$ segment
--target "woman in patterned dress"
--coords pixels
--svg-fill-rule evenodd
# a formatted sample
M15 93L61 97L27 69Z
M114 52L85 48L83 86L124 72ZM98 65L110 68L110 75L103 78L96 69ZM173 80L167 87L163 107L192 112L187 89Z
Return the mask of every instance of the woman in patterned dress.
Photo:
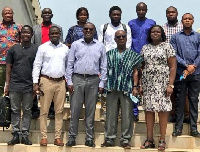
M141 54L144 60L143 63L142 75L140 91L143 95L144 104L143 107L145 111L145 115L147 130L147 139L141 147L142 149L149 148L155 148L153 137L153 130L155 118L155 112L158 112L160 129L160 140L158 146L158 150L164 150L166 145L165 141L166 127L167 129L168 112L172 110L172 105L170 99L170 95L172 94L174 86L173 85L175 77L176 71L176 61L175 52L171 45L165 42L166 38L163 28L159 25L155 25L150 29L148 35L148 39L147 37L149 43L142 48Z

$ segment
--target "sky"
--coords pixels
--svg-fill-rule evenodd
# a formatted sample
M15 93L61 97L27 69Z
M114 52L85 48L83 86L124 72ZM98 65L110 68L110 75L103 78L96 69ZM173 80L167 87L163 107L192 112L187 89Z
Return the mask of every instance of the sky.
M76 16L76 10L80 7L86 7L89 12L89 21L95 24L98 32L100 27L103 24L110 22L109 13L109 9L113 6L119 6L122 10L122 18L121 22L126 24L132 19L137 18L135 7L141 1L137 0L39 0L40 2L41 9L46 8L51 8L53 12L54 16L51 21L59 25L63 28L64 38L65 38L69 28L77 23ZM170 6L175 6L178 10L178 20L181 21L181 18L184 13L192 13L194 16L194 21L193 28L196 32L200 25L200 13L199 0L142 0L146 3L148 7L148 11L146 17L155 20L158 25L162 25L167 22L166 17L166 8Z

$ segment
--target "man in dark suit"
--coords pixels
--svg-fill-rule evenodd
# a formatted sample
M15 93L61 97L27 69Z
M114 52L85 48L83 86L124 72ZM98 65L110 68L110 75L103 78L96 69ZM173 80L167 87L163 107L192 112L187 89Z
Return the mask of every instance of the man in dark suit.
M43 22L40 24L34 26L33 29L33 35L32 42L38 46L39 46L44 43L49 41L49 30L51 26L57 26L60 30L60 42L63 42L63 32L61 27L53 23L52 22L51 20L53 16L52 11L50 8L44 8L42 11L41 17L43 18ZM39 117L39 112L37 99L35 97L32 110L32 114L35 119ZM55 117L54 106L53 102L52 101L49 111L49 118L53 118Z

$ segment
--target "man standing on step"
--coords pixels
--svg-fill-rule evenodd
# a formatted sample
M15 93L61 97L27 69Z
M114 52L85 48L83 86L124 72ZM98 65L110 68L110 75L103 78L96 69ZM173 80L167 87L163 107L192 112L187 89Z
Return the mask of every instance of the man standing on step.
M107 66L107 61L105 47L102 42L97 41L99 40L92 39L96 31L94 24L88 22L84 26L83 30L84 38L78 40L71 44L71 48L69 54L67 67L66 74L68 86L68 89L71 95L71 117L70 121L68 143L67 141L66 146L72 146L76 145L76 138L78 134L78 130L79 118L81 111L83 103L84 101L85 109L86 133L85 141L85 145L91 147L95 147L94 141L94 118L98 93L103 94L104 84L106 80Z
M146 4L142 2L141 2L136 5L136 12L138 17L136 19L132 19L132 20L128 22L129 27L130 25L132 36L132 42L131 49L139 54L142 49L143 46L148 43L147 40L148 31L152 26L156 24L156 22L154 20L146 18L146 14L148 10ZM132 114L134 122L139 120L139 115L138 104L140 103L135 103L134 101L133 106L133 114Z
M11 145L20 144L19 136L21 133L22 137L21 143L27 145L32 145L32 143L28 138L29 130L31 122L31 110L33 103L33 91L32 74L33 64L37 50L37 46L33 44L31 44L31 40L33 33L33 29L28 25L26 25L22 27L21 34L21 43L17 44L10 48L6 60L6 79L5 94L10 96L11 110L12 110L11 115L11 125L13 129L13 139L6 144ZM20 132L21 110L23 114L22 117L22 130L20 134Z
M129 26L125 24L121 23L121 18L122 12L121 8L117 6L112 6L109 11L109 15L111 22L112 23L108 23L101 25L100 30L98 37L98 40L103 42L106 48L106 51L108 51L117 47L117 45L114 39L115 37L115 32L119 30L123 30L126 32L127 36L127 40L126 47L129 48L131 47L131 40L132 42L131 35L131 31ZM101 103L101 108L103 111L101 118L101 120L105 121L106 107L106 98L102 98Z
M43 20L42 24L35 25L33 28L34 34L32 39L33 43L37 45L38 46L45 43L45 42L49 41L49 30L51 26L55 26L59 27L61 35L60 36L60 42L63 42L63 32L61 27L53 23L52 23L51 19L53 18L52 10L49 8L44 8L42 11L42 12L41 16ZM39 111L37 99L35 97L34 101L33 108L32 107L33 118L38 118L39 116ZM54 103L52 102L50 107L48 117L50 118L54 118L55 116L54 107Z
M190 118L190 135L194 137L200 137L200 134L197 129L198 109L198 105L199 99L198 99L200 91L200 34L191 29L194 21L194 18L192 14L188 13L187 13L182 16L182 18L183 30L182 30L171 37L171 42L170 42L176 51L177 65L177 69L175 83L175 88L176 95L175 93L176 99L176 118L175 129L173 133L172 132L172 136L179 136L182 134L184 114L184 110L186 97L186 92L188 91L189 106ZM183 75L183 79L179 78Z
M108 68L107 77L107 83L106 87L107 93L106 114L105 137L105 142L100 147L110 147L114 146L114 140L117 135L117 124L118 122L119 104L121 109L121 129L122 127L121 134L120 143L122 147L126 149L130 149L129 140L130 142L133 132L133 122L132 113L133 103L129 95L137 95L138 93L137 89L138 79L138 73L137 68L139 68L141 64L142 60L141 56L137 53L127 48L126 49L127 35L124 30L118 30L115 34L115 41L117 44L117 48L111 50L106 53L107 55Z
M22 26L21 24L18 24L13 21L13 17L14 13L12 8L8 7L4 7L2 11L2 14L3 20L4 21L0 22L0 96L2 96L4 92L4 87L6 79L6 61L7 51L14 45L19 43L20 41L20 33Z
M175 6L171 6L166 9L167 24L166 22L163 26L162 26L165 32L166 36L166 42L168 42L169 43L171 39L172 35L176 34L176 33L181 31L183 28L182 22L179 22L177 16L178 18L178 13L177 8L173 7ZM175 96L175 92L174 90L170 97L172 104L172 110L170 111L169 122L176 122L176 118L175 109L176 105ZM186 99L186 103L185 107L186 105L185 116L184 120L186 123L188 119L189 121L189 105L187 97Z
M50 41L47 42L39 46L34 63L33 72L33 80L34 92L38 92L39 90L43 91L44 95L45 96L40 96L40 129L42 136L40 143L41 146L47 146L47 117L49 109L52 100L55 104L54 103L55 112L55 138L54 145L60 146L64 145L61 139L61 134L63 122L63 113L64 103L66 99L66 94L65 79L64 75L65 75L67 57L68 53L68 47L60 42L59 41L61 35L59 27L55 26L51 26L49 30L49 35Z

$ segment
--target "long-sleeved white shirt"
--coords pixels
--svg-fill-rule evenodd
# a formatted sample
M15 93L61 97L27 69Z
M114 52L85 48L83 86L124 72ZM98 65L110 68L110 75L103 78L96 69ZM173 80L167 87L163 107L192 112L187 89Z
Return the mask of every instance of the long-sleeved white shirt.
M56 46L49 41L39 46L38 49L33 66L33 70L32 74L33 78L33 83L38 83L40 72L41 70L41 74L46 75L53 78L59 78L65 75L65 72L67 64L67 57L69 50L67 46L61 43L60 43Z
M108 51L117 47L117 45L114 39L115 37L115 32L119 30L124 30L122 24L118 25L120 26L115 27L110 23L109 23L105 32L104 40L104 44L106 48L106 51ZM129 48L131 47L132 39L131 34L131 30L129 26L127 25L126 24L127 34L127 40L126 47ZM102 26L101 24L100 31L98 36L98 40L102 42L103 42L103 33L104 23Z

